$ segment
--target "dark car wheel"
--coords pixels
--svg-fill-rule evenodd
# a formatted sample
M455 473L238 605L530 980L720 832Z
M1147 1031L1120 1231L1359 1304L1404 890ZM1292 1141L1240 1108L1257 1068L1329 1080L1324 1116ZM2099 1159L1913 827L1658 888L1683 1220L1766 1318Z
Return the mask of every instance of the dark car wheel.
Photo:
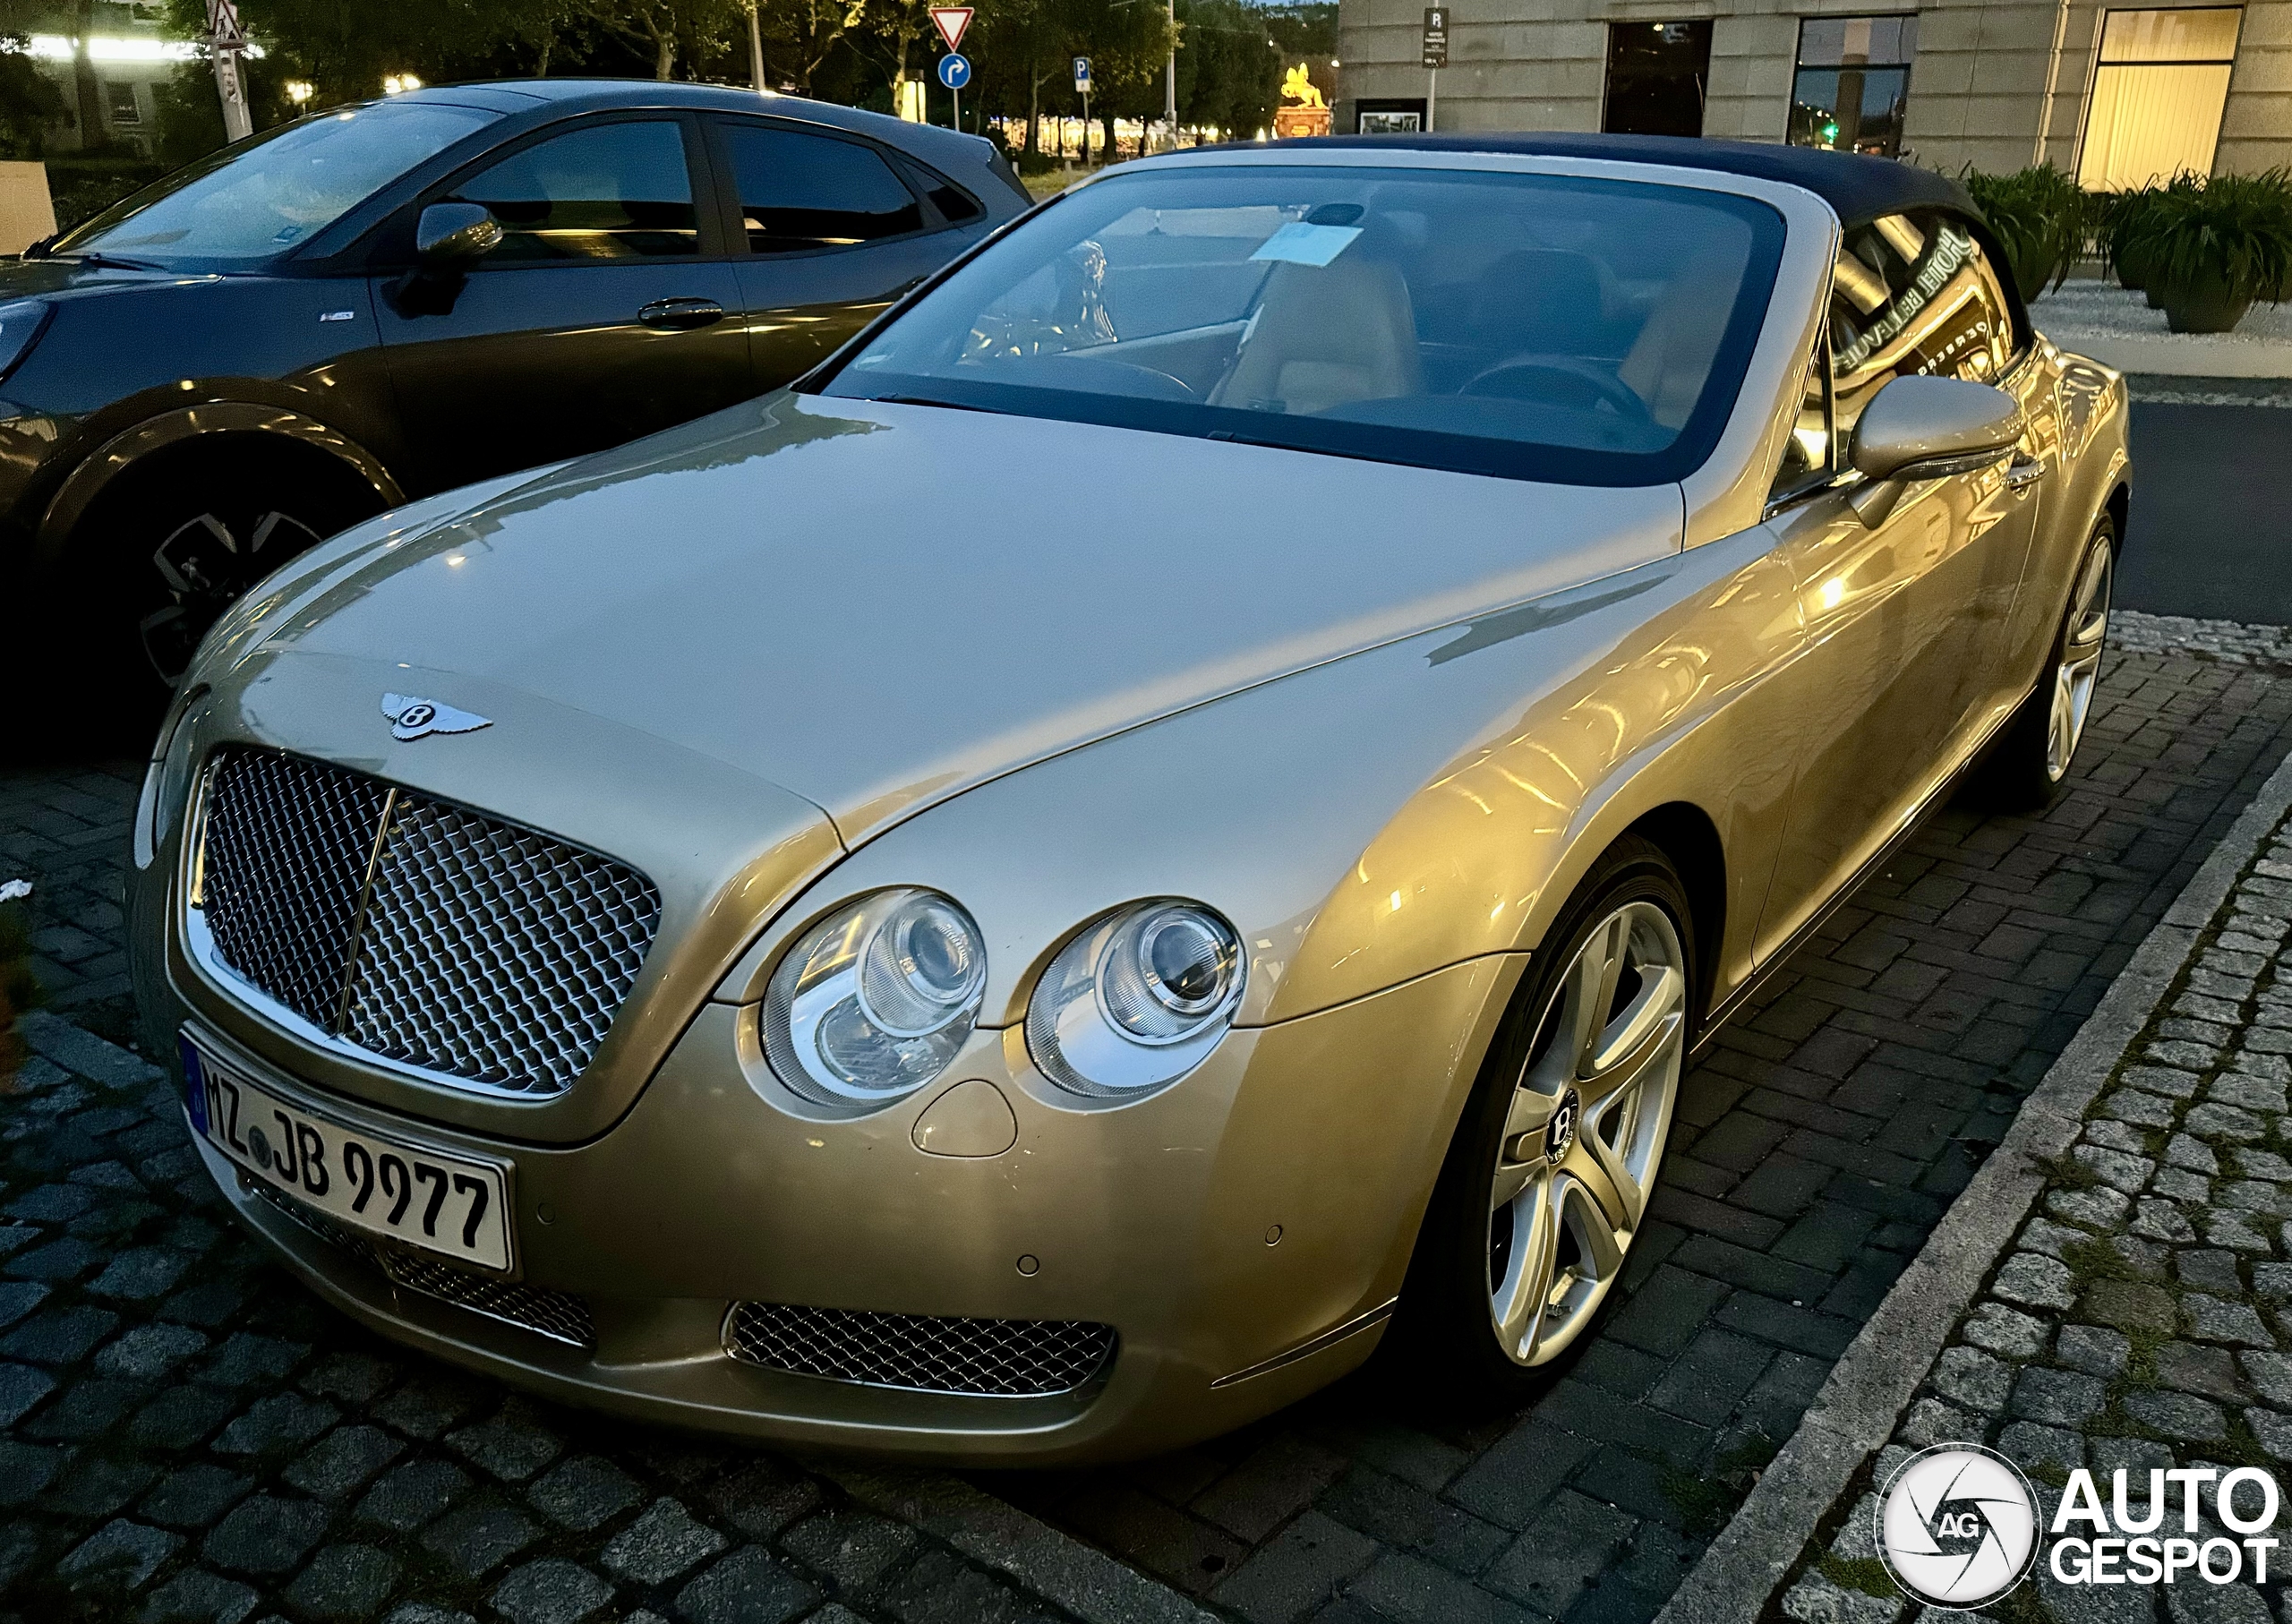
M1978 802L1998 810L2028 811L2044 808L2058 792L2072 765L2089 718L2106 647L2112 594L2116 537L2115 521L2104 515L2091 534L2072 580L2070 594L2040 680L2013 717L1978 770L1972 788Z
M179 681L207 630L228 606L262 578L319 541L383 509L381 499L356 476L289 465L264 451L227 448L192 459L178 455L167 474L151 474L98 505L82 526L89 561L105 565L84 603L110 618L109 635L100 639L114 691L157 693Z
M1629 836L1610 850L1573 894L1533 962L1458 1129L1421 1233L1393 1333L1394 1352L1432 1388L1475 1404L1518 1404L1582 1350L1592 1326L1611 1303L1655 1184L1694 1025L1697 972L1689 903L1669 857L1653 843Z

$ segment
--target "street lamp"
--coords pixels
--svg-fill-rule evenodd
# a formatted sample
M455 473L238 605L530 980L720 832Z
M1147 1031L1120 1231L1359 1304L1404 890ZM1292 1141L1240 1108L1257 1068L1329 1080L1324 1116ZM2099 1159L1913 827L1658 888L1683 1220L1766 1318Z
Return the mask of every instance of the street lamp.
M413 73L386 75L382 81L383 94L392 96L423 89L423 81Z
M285 84L285 92L290 101L299 107L306 104L314 94L314 88L310 82L298 80L289 80Z

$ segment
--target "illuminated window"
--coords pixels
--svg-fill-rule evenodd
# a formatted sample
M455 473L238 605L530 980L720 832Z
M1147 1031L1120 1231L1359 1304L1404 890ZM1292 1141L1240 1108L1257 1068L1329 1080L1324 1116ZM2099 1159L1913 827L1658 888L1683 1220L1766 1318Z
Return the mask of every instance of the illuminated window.
M104 88L109 121L115 127L136 126L142 121L133 82L105 81Z
M2107 12L2079 167L2079 183L2089 189L2126 190L2168 180L2184 170L2205 176L2211 173L2243 13L2237 7Z
M1894 157L1900 152L1911 64L1916 50L1916 16L1807 18L1801 22L1788 135L1791 144Z

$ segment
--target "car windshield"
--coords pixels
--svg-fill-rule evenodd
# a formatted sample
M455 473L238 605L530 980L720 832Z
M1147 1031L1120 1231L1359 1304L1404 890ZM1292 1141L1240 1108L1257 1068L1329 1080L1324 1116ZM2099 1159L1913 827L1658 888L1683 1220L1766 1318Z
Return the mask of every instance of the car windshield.
M1742 195L1681 186L1492 171L1238 164L1117 174L1061 200L959 269L817 387L827 396L911 401L1233 440L1502 476L1609 485L1666 483L1693 471L1717 440L1766 309L1784 232L1779 213Z
M56 243L55 255L87 254L220 269L265 261L292 251L403 174L500 116L484 109L429 102L382 102L332 112L291 124L252 144L225 150L131 196Z

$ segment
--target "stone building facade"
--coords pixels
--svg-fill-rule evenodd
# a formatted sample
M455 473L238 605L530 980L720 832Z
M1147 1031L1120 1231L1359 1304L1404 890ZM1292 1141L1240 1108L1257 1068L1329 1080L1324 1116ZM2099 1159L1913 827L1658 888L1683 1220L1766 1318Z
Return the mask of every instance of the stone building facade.
M1638 131L1834 146L1895 155L1954 174L1965 166L2004 172L2048 158L2091 186L2119 188L2177 172L2248 173L2292 161L2292 0L2200 6L2118 5L2105 0L1456 0L1446 6L1450 64L1434 77L1419 64L1424 0L1339 0L1340 131L1418 128L1429 97L1437 130Z

